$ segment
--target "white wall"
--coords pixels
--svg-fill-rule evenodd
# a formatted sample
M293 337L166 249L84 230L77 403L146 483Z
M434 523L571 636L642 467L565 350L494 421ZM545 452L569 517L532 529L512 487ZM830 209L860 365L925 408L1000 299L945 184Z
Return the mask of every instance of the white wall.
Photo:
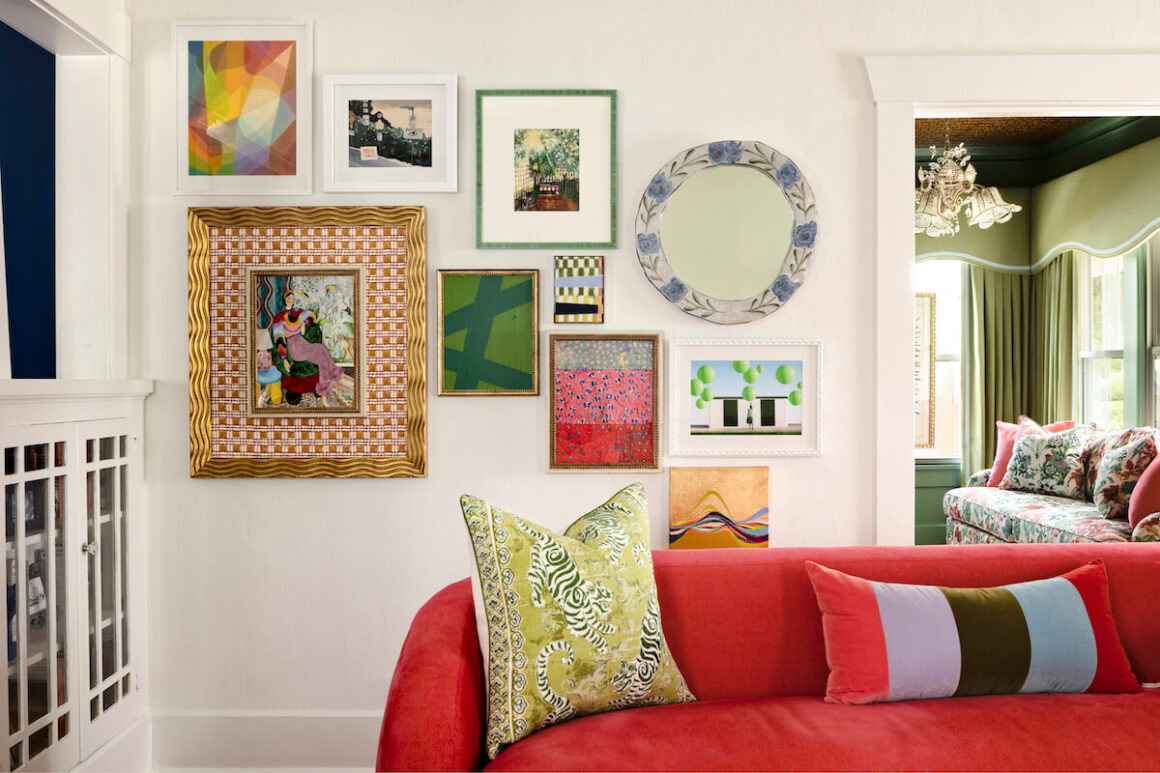
M421 195L322 195L292 199L179 198L170 195L175 125L170 21L190 17L192 4L166 0L130 0L134 29L131 148L135 148L131 221L131 374L157 379L148 412L153 703L175 737L183 724L205 728L273 717L359 722L370 749L333 740L336 764L371 764L374 717L381 709L399 646L415 609L436 589L468 573L469 552L457 503L460 492L473 492L557 528L632 480L644 480L654 513L653 546L665 544L666 474L546 474L546 398L429 398L429 477L421 480L189 480L185 206L270 204L421 204L428 207L429 284L437 268L541 268L541 319L550 320L551 251L476 251L474 245L474 89L479 88L617 88L620 102L620 248L607 254L606 330L660 329L669 337L817 338L825 343L822 457L771 460L771 541L776 545L868 543L874 539L875 117L860 58L869 53L1136 50L1155 48L1160 9L1155 2L1121 2L1095 10L1085 1L1051 2L795 2L756 0L711 4L693 0L592 0L568 4L419 0L373 3L355 0L203 0L195 6L198 18L303 18L315 20L315 73L456 72L460 78L460 193ZM631 225L639 195L657 167L683 147L725 138L759 139L790 155L808 176L819 201L819 248L806 282L786 308L758 323L723 329L675 311L646 281L632 252ZM155 732L156 765L195 765L188 757L164 751L182 745ZM279 762L242 752L224 762L207 750L206 764ZM434 337L429 331L429 373L435 373ZM427 330L436 329L432 302Z

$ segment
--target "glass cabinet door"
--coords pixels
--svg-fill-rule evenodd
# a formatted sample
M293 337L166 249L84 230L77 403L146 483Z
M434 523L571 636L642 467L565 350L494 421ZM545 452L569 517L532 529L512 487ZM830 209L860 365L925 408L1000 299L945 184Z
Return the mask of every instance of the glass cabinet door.
M71 768L79 759L78 735L76 731L72 642L69 600L68 551L76 548L71 533L70 483L75 473L75 428L48 425L8 429L2 435L5 513L7 655L8 751L3 757L3 770L57 770Z

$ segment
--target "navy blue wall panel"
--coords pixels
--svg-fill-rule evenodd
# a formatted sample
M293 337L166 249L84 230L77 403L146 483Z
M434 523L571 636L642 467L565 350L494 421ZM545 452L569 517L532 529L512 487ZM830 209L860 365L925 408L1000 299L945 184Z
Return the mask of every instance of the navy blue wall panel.
M6 280L13 378L56 378L55 279L55 56L0 22L0 184L2 188Z

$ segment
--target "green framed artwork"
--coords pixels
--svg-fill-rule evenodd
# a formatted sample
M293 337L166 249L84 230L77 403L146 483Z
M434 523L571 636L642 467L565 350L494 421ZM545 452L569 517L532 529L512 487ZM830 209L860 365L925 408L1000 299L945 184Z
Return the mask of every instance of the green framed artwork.
M441 270L437 272L439 363L439 395L539 395L538 297L539 271L534 270Z
M477 248L599 249L616 247L617 94L615 90L476 90L476 244Z

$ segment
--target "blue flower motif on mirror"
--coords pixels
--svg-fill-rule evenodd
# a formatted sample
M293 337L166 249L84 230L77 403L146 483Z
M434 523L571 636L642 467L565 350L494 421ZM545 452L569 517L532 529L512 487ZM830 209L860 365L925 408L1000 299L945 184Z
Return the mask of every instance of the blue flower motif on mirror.
M723 164L721 163L734 164L740 162L742 155L742 143L739 141L722 141L709 144L708 149L709 160L711 164Z
M681 300L685 296L687 289L686 285L674 275L669 282L660 288L662 295L671 302L675 303Z
M800 286L800 282L795 282L787 276L781 275L775 281L770 288L779 301L783 303L787 301Z
M802 179L800 171L793 162L787 160L778 170L776 174L778 180L784 188L791 188Z
M637 245L638 253L642 255L651 255L660 252L660 241L658 235L654 233L637 233Z
M793 238L793 245L796 247L812 247L816 238L817 230L817 224L813 221L795 227Z
M658 203L666 201L669 197L674 189L672 183L667 179L663 173L658 173L652 180L649 185L646 194Z

